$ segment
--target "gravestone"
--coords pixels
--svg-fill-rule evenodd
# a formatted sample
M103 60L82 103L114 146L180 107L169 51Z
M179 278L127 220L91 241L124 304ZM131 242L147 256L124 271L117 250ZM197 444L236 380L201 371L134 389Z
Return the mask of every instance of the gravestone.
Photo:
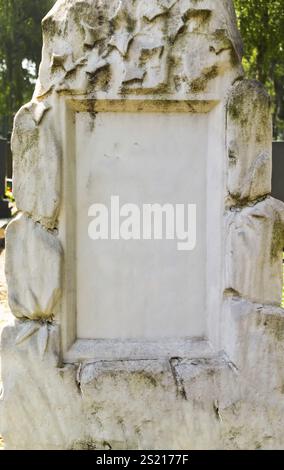
M9 206L9 201L5 197L6 188L7 166L7 157L8 147L7 140L0 137L0 218L11 218L11 210Z
M284 446L283 423L283 381L284 317L281 302L284 205L271 197L271 177L272 123L269 97L259 83L244 79L241 63L242 48L231 0L124 0L60 0L43 21L43 57L33 99L17 113L12 139L14 166L14 192L20 215L8 226L6 264L10 307L15 319L3 330L1 346L3 389L1 408L1 429L7 448L58 449L159 449L274 448ZM188 208L188 230L183 238L171 230L171 210L176 222L179 208ZM140 223L149 208L156 208L155 220L164 219L163 227Z
M280 142L276 141L278 142L273 142L273 161L272 184L272 196L284 202L284 146L284 142Z
M11 141L10 143L11 138L11 134L9 133L7 137L7 146L6 165L6 172L7 178L11 180L13 176L13 165L11 147Z

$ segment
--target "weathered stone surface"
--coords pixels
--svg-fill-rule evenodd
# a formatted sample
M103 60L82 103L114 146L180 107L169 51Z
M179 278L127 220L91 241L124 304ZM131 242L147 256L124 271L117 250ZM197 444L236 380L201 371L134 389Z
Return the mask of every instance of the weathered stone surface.
M62 253L60 243L55 233L49 232L31 219L24 215L20 215L10 223L7 229L6 240L7 253L6 254L6 267L5 267L9 290L9 305L14 315L19 318L50 318L55 314L55 310L60 297L61 289L61 259Z
M61 165L61 150L56 127L56 120L55 115L50 112L50 106L48 103L33 101L20 109L15 118L12 140L14 183L13 189L18 209L32 216L35 221L39 221L48 228L52 228L56 225L60 203Z
M83 432L82 409L80 395L76 385L76 378L75 366L61 366L59 359L60 338L58 326L36 322L16 321L15 325L8 326L3 330L1 341L2 374L4 386L1 396L0 417L0 425L1 431L5 436L5 443L8 449L57 449L68 448L70 442L79 438ZM29 328L31 334L19 343L19 338L23 337ZM44 348L45 354L41 355ZM42 335L46 338L42 341Z
M229 211L226 217L226 227L227 239L225 269L225 290L234 292L248 300L265 304L272 304L280 306L282 290L282 264L284 240L284 204L270 197L252 206L245 207L239 210Z
M184 445L179 442L180 434L175 432L179 426L183 426L182 417L176 397L176 388L169 362L165 360L148 360L136 361L131 360L127 361L101 362L87 365L81 371L79 380L81 390L87 406L86 410L88 417L94 412L93 436L101 447L104 440L112 448L121 449L158 448L163 443L166 448ZM164 400L159 400L162 394Z
M66 366L60 363L59 328L55 325L26 321L16 321L15 325L4 328L1 340L2 373L4 386L0 402L0 424L7 449L72 449L76 450L115 449L257 449L284 448L283 434L284 406L281 396L283 389L279 379L283 378L283 362L280 358L281 348L277 361L270 361L275 338L266 322L267 315L279 316L278 310L267 312L258 321L257 310L232 308L242 324L239 330L239 352L248 363L239 370L222 355L204 359L172 358L161 360L96 361L92 363ZM253 336L242 337L247 332L243 329L254 324ZM43 336L45 353L41 356ZM264 350L263 363L258 359ZM276 342L280 345L281 338L277 337Z
M270 98L264 88L259 82L248 80L243 80L237 82L232 89L227 106L227 145L228 167L228 181L227 185L228 191L232 199L238 201L254 200L271 192L272 158L272 116L270 104Z
M225 406L234 403L239 391L236 387L236 376L225 359L221 357L202 359L171 358L167 360L153 360L106 362L102 362L86 365L80 373L80 385L84 399L88 401L90 407L96 405L96 417L100 425L104 428L104 423L108 423L107 428L101 433L112 448L145 449L174 448L183 449L216 448L220 445L221 419L217 418L219 403ZM231 388L235 388L235 393L231 394ZM108 390L112 390L112 394L108 396ZM90 417L92 408L87 413ZM108 408L105 400L107 395Z
M254 442L255 448L283 449L283 395L284 373L283 351L284 343L284 309L253 303L234 296L228 296L224 304L223 321L222 331L223 347L239 372L239 376L243 383L242 399L235 407L228 411L226 419L230 419L233 412L235 421L232 427L225 423L227 436L239 449L248 448L249 444ZM247 437L242 432L241 415L246 412L249 418L246 423Z
M15 120L13 147L15 163L15 191L18 207L25 213L10 224L7 233L7 256L6 265L11 310L19 320L4 329L1 344L3 390L0 409L0 429L8 449L227 449L284 448L283 355L283 311L279 308L281 291L284 220L283 205L269 197L271 169L271 119L268 97L259 84L242 79L241 45L231 0L124 0L59 0L43 22L44 38L43 59L33 101L20 110ZM114 113L154 113L177 115L181 112L200 113L195 122L199 133L203 132L201 122L205 121L206 138L200 137L205 148L202 191L205 196L203 226L206 276L200 287L209 312L192 311L208 317L207 338L191 338L184 354L184 338L169 338L168 348L154 348L134 342L123 349L124 338L106 341L103 346L111 348L99 361L98 352L104 348L93 336L90 341L88 326L78 342L77 314L76 279L71 278L73 271L79 274L78 249L78 206L77 193L93 185L86 170L87 183L80 188L76 166L83 165L80 149L86 150L86 135L100 126L97 113ZM111 152L101 151L103 175L115 169L111 189L117 184L118 149L122 142L120 130ZM60 306L62 252L59 237L64 245L65 292ZM164 151L154 127L165 128L154 117L151 131L157 141L150 145ZM228 195L226 225L222 226L225 188ZM86 127L76 127L76 113L85 115ZM174 182L171 171L164 187L179 185L181 177ZM157 186L161 187L164 166L156 170ZM185 174L185 166L177 167L174 159L172 173ZM183 144L181 126L176 125L178 144ZM182 152L175 146L170 152L178 161ZM226 154L228 158L228 181L224 181ZM128 185L134 173L131 169L123 181ZM212 349L196 347L197 342L212 345ZM191 125L185 131L196 136L196 127ZM227 106L227 128L225 112L228 92L234 82ZM179 264L168 263L180 275ZM110 135L104 123L104 141ZM136 138L134 144L135 152L141 152ZM129 147L128 124L125 145ZM146 157L156 156L147 148ZM161 299L168 304L168 293ZM161 328L164 311L160 308ZM89 255L87 244L80 243ZM136 155L131 147L128 157ZM118 282L121 270L113 278ZM200 156L198 142L194 149ZM156 290L158 275L152 287Z
M243 72L240 65L241 43L236 26L236 19L230 1L217 1L205 0L197 2L193 0L154 0L150 2L144 0L128 1L90 0L84 1L74 0L57 2L43 22L44 41L43 60L35 96L42 96L54 89L68 93L91 93L97 96L117 98L123 96L153 96L166 94L168 98L176 98L218 91L222 93L222 89L216 86L221 75L226 81L225 72L229 83L231 79L230 70L237 77Z
M258 394L267 398L274 391L280 392L282 388L284 376L284 364L283 360L284 338L284 309L271 306L264 306L259 303L253 303L241 298L234 296L228 295L224 304L223 319L223 346L231 360L244 375L251 378L249 385L253 393L253 383L258 383ZM270 376L269 382L266 378Z

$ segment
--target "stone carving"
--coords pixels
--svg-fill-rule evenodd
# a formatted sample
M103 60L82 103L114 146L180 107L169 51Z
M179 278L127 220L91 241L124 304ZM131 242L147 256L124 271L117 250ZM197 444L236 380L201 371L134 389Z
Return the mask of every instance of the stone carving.
M43 21L44 46L39 78L32 102L22 108L16 116L12 144L14 159L14 191L18 208L48 228L56 227L60 207L61 189L61 168L62 146L58 107L56 95L61 92L73 95L82 94L94 98L129 99L137 97L149 99L177 100L193 100L189 106L193 113L202 108L196 104L203 101L205 113L210 107L207 100L219 99L218 92L225 93L226 85L243 73L238 57L241 53L241 41L236 30L234 13L228 14L228 6L208 0L200 2L185 0L168 1L158 0L150 2L143 0L126 1L90 0L84 1L74 0L70 2L59 1ZM218 77L222 77L222 87L217 86Z
M52 325L47 323L41 324L39 322L31 321L25 321L20 332L18 334L15 342L18 347L20 345L32 337L37 332L37 340L38 352L39 356L43 361L43 359L48 347L49 335Z
M3 373L5 377L5 406L1 408L1 430L10 449L72 449L76 450L117 449L158 449L162 447L182 449L247 449L283 447L283 403L281 396L283 369L283 339L274 337L275 326L283 328L283 315L273 310L258 311L253 304L240 306L240 301L234 301L234 318L229 322L235 326L234 332L239 329L238 315L242 316L238 340L243 357L233 356L242 372L221 355L213 355L207 358L183 359L162 360L97 361L90 364L81 364L79 373L76 364L60 366L58 361L60 334L57 326L49 326L50 334L46 355L40 360L36 334L16 349L14 345L15 335L20 335L23 327L19 321L15 326L6 328L3 333L1 354ZM14 377L16 365L17 371L17 385L7 377ZM241 377L246 369L246 381ZM50 417L46 427L46 416ZM32 391L32 401L31 395L24 392ZM24 382L25 390L21 386Z
M2 373L4 389L1 399L1 430L8 449L121 449L125 448L226 449L282 448L284 444L283 365L284 314L280 304L282 255L284 222L283 205L269 197L271 169L271 119L267 94L258 83L242 79L241 44L232 2L227 0L59 0L43 21L44 46L40 72L32 102L22 108L16 116L12 143L14 158L14 189L18 208L24 213L8 226L6 265L11 310L18 320L4 329L1 344ZM169 351L161 358L162 345L157 360L153 350L141 343L135 357L130 357L131 344L121 360L75 359L63 355L61 344L64 332L61 266L70 271L66 256L64 260L59 233L66 221L66 202L62 185L62 164L71 165L69 149L74 137L68 132L68 106L90 113L95 123L96 104L101 103L101 110L121 111L121 103L140 101L142 106L151 101L150 111L168 112L179 104L183 112L213 113L208 130L210 141L217 142L218 154L214 161L208 161L210 189L207 201L210 214L219 182L224 202L214 221L222 233L214 249L220 245L224 282L218 287L214 276L219 274L215 263L206 289L207 303L212 292L223 299L222 308L209 323L219 327L215 338L208 327L209 342L186 353L180 344L174 357ZM227 169L223 188L217 175ZM73 255L74 247L68 242L63 248ZM220 229L225 207L224 230ZM212 246L208 243L208 260Z
M70 430L72 434L71 443L82 435L82 429L80 423L80 416L82 416L82 401L74 380L74 366L66 366L60 369L60 341L59 328L56 324L42 325L36 321L40 328L26 340L15 347L15 336L20 338L27 323L30 327L31 322L18 322L13 326L9 326L4 330L1 343L1 357L4 361L2 371L3 375L14 373L16 369L20 372L16 380L9 381L4 384L4 395L6 403L1 410L1 433L5 434L7 441L12 443L11 447L19 449L70 448L70 436L68 437ZM48 340L47 344L40 339L42 329L48 329ZM66 407L67 396L70 403L76 404L76 413L70 408ZM28 423L27 432L23 434L20 423ZM31 396L27 391L35 387L36 391ZM32 439L32 431L36 429L37 438ZM45 353L42 357L42 352L45 347ZM37 413L40 408L43 413ZM65 442L62 446L62 438ZM51 375L48 371L52 371Z
M61 146L57 132L54 116L50 111L51 105L47 102L32 102L24 107L16 114L12 142L14 182L13 190L17 204L18 209L28 214L36 221L40 221L42 225L52 229L56 226L59 209L60 201L61 167Z
M249 377L248 386L252 395L255 393L252 383L258 384L258 393L262 395L263 402L268 403L270 399L274 400L273 391L281 393L284 369L283 359L284 347L284 310L271 305L264 305L260 303L251 302L241 297L232 295L227 297L224 303L223 344L229 357L238 370L247 377Z
M272 162L272 144L271 140L272 126L272 116L270 108L270 98L260 83L248 80L242 80L235 84L230 95L228 106L227 139L228 171L228 191L232 199L239 202L251 200L255 200L260 197L267 195L271 192Z
M284 210L283 203L269 197L263 201L236 211L228 212L226 229L227 235L226 270L225 289L232 291L244 298L257 303L281 305L282 293L282 257L284 242Z
M38 331L40 327L40 323L38 322L31 322L27 321L23 324L23 328L22 329L17 336L15 341L16 345L18 345L22 343L32 336L32 335Z
M28 318L33 320L40 319L52 319L56 312L55 310L60 297L61 287L61 261L62 253L60 243L55 234L50 233L39 224L33 222L30 218L25 215L20 215L8 225L7 236L6 275L9 288L9 304L12 312L18 318Z
M196 2L192 0L154 0L150 2L143 0L124 1L90 0L83 2L78 0L68 3L59 1L43 22L44 42L44 59L35 96L39 98L54 89L68 93L103 93L109 96L166 94L170 96L187 96L213 91L217 77L235 68L242 73L238 58L241 54L241 43L233 25L235 18L233 14L227 19L227 6L211 1ZM71 30L76 31L72 39L70 34Z

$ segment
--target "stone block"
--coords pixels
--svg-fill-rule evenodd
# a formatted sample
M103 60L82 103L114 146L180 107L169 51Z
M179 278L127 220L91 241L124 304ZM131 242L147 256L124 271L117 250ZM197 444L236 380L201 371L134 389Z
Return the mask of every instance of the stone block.
M32 102L20 109L15 118L13 135L12 136L13 167L14 175L13 191L18 209L30 215L35 221L39 221L48 228L54 228L57 224L60 202L61 168L61 148L57 137L56 120L54 114L50 114L50 106L46 103Z
M227 107L227 141L228 175L227 189L232 199L238 201L250 201L271 193L272 160L272 114L270 104L270 98L262 85L256 81L246 80L237 81L231 91Z
M231 291L248 300L255 302L280 306L282 297L282 286L283 268L282 264L284 240L284 203L269 197L259 203L236 210L228 211L225 222L227 238L225 265L225 290Z
M25 215L20 215L8 225L6 236L6 249L7 249L5 270L9 288L9 305L14 315L18 318L41 319L50 319L54 316L56 308L60 298L61 290L61 260L62 252L60 243L55 233L51 233Z

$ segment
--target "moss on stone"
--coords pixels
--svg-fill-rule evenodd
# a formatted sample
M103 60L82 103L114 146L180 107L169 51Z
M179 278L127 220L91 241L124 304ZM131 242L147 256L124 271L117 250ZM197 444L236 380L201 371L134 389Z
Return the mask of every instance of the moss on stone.
M111 67L108 63L106 65L100 68L92 74L88 74L89 76L89 82L90 84L87 93L89 93L95 90L101 90L107 92L110 86L111 78Z
M97 444L94 440L90 438L86 438L85 440L81 440L74 442L70 450L98 450L98 448L99 448Z
M277 260L280 257L282 261L282 255L284 244L284 228L283 223L280 218L280 216L278 216L275 221L274 223L272 239L271 248L271 261L273 262Z
M265 329L276 341L281 342L284 340L284 319L282 316L278 315L265 315L261 317L261 321L257 321L257 325L265 327Z
M127 23L127 27L126 28L128 33L132 34L135 30L136 24L136 20L130 17L132 16L128 15L127 16L127 20L126 18Z
M42 28L43 32L47 37L52 39L57 33L58 35L58 26L56 21L50 16L49 16L42 20Z
M189 9L183 16L182 18L184 22L189 21L187 20L193 19L200 20L200 22L201 24L207 22L208 22L212 15L212 10L206 9Z
M268 94L262 84L254 80L240 80L235 86L229 99L228 108L227 106L229 117L233 120L239 120L241 127L247 126L252 117L256 117L260 123L261 126L265 127L269 119L271 102Z
M228 109L228 113L230 117L234 120L238 120L241 114L240 109L240 105L237 100L233 100L229 102Z
M208 82L212 80L217 77L219 72L218 65L214 65L206 69L202 72L201 76L196 79L192 80L190 84L191 91L194 93L202 92L203 91L207 88Z

